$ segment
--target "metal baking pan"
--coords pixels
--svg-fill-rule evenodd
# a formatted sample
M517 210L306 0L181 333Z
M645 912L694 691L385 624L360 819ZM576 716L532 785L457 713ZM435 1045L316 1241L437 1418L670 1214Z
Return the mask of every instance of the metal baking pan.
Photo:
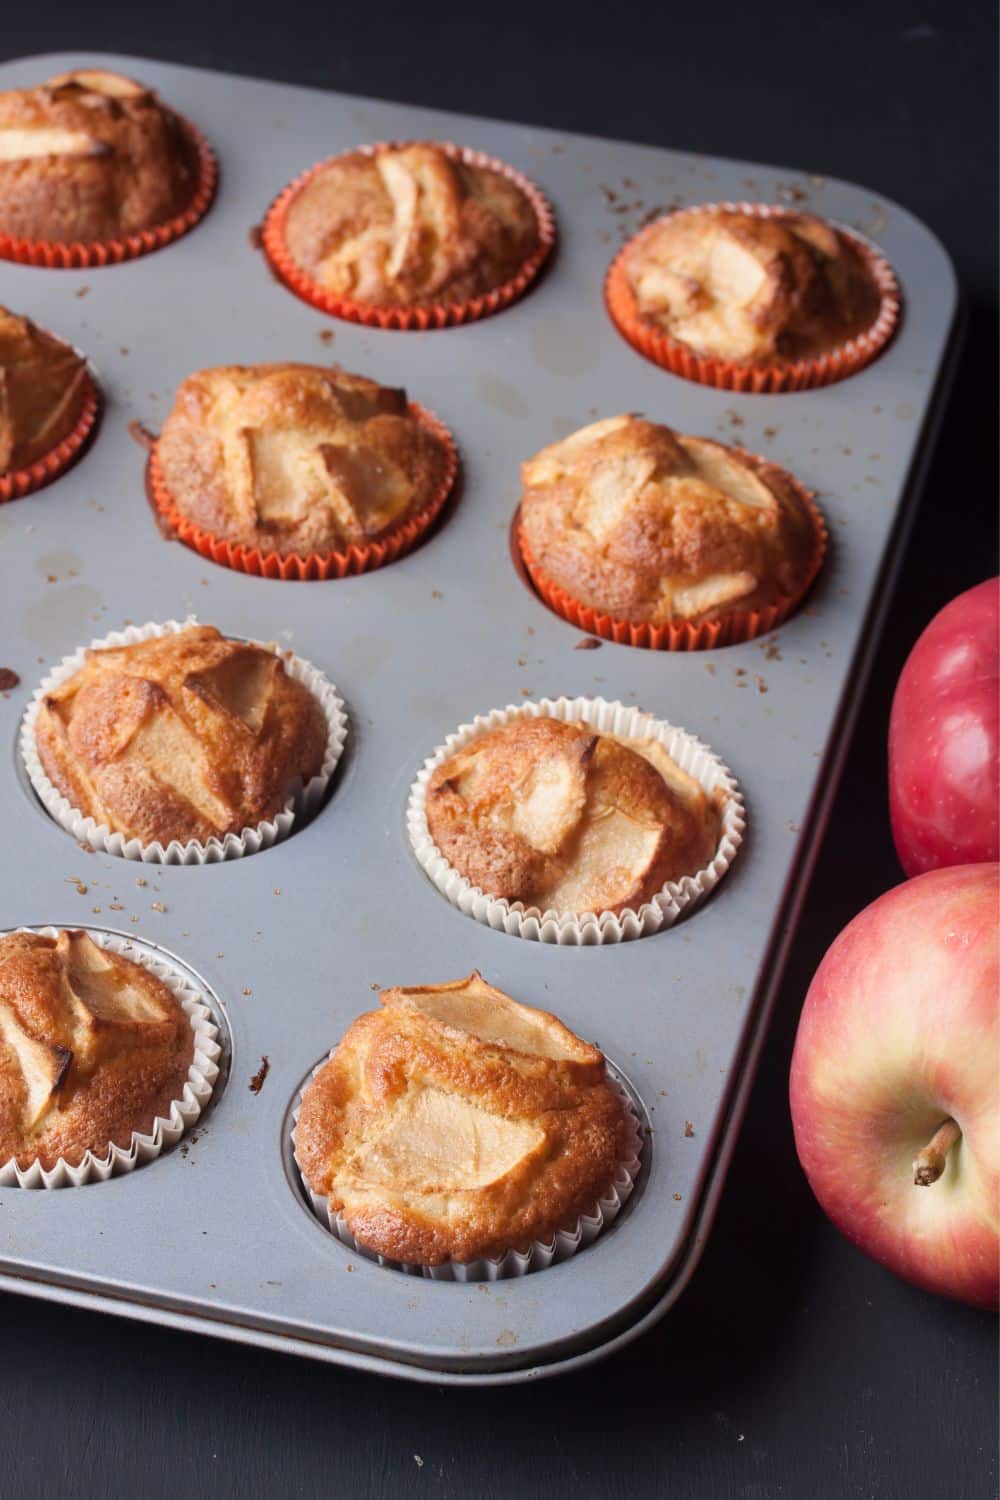
M0 67L0 87L26 85L78 64L117 68L147 81L204 130L220 155L221 189L198 229L160 253L107 270L49 272L0 262L0 300L74 342L92 357L107 403L96 440L78 466L44 491L0 508L2 662L23 679L0 707L3 729L1 923L114 926L174 954L203 979L229 1032L229 1078L192 1138L135 1174L77 1190L0 1192L0 1284L5 1288L414 1379L473 1384L531 1379L592 1361L628 1340L671 1306L691 1274L712 1220L785 955L826 816L947 379L958 308L954 274L940 243L906 211L850 184L761 167L261 82L126 57L33 56ZM641 1103L651 1129L641 1187L613 1228L570 1261L520 1279L479 1286L425 1281L374 1265L336 1242L305 1209L286 1159L287 1115L300 1083L382 985L453 979L475 967L516 998L551 1009L606 1051ZM597 694L638 704L704 738L739 777L748 802L749 834L734 867L705 906L669 931L614 947L567 948L515 939L459 914L431 885L412 858L403 825L406 794L420 762L460 723L494 706L559 694ZM48 664L120 624L191 613L229 633L279 641L315 663L339 686L352 718L347 750L325 809L281 846L243 860L203 867L146 867L82 851L45 814L18 774L14 741L22 711ZM628 409L771 456L816 489L832 530L828 563L807 605L770 640L691 655L613 646L578 652L579 633L547 610L516 574L508 547L521 458L589 420ZM307 584L261 581L215 566L158 534L144 496L144 455L128 434L132 420L158 430L179 380L202 365L285 358L337 363L407 389L453 428L464 460L459 495L443 523L410 557L361 578ZM608 322L601 299L603 274L621 239L660 206L726 199L792 201L869 234L893 261L906 299L899 335L869 370L825 390L765 397L726 394L672 377L636 355ZM424 334L372 331L321 316L275 282L250 234L280 187L313 161L370 140L450 138L499 156L533 177L553 200L561 231L556 257L538 285L514 308L468 327ZM249 1087L265 1055L271 1067L259 1092Z

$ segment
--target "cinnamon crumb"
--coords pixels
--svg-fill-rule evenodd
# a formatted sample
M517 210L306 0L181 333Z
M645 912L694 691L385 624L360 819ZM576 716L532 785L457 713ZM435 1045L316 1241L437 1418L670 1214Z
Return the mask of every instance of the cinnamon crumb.
M248 231L248 239L252 249L259 250L262 248L263 240L263 232L261 223L255 223Z
M261 1056L261 1064L257 1071L253 1076L248 1086L250 1091L256 1095L259 1094L267 1077L270 1070L270 1063L267 1055Z
M5 692L9 691L17 687L21 680L19 674L11 668L4 667L0 669L0 691Z
M693 1125L691 1121L685 1121L684 1132L685 1138L692 1138L695 1133Z
M579 641L574 647L575 650L593 650L601 648L603 643L599 638L588 636Z
M333 330L325 328L318 331L318 337L322 343L329 345L333 341L334 335Z
M154 434L137 418L129 422L127 430L136 443L147 451L151 451L156 439Z

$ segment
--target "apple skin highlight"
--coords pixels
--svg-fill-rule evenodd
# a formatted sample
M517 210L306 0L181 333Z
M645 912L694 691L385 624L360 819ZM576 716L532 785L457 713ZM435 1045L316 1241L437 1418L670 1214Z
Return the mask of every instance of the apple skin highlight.
M997 1308L1000 1273L1000 978L998 931L999 865L976 864L931 871L890 890L855 917L833 943L813 979L804 1004L791 1066L790 1101L797 1153L813 1191L828 1217L855 1245L894 1272L927 1290L988 1308ZM914 1160L949 1117L962 1131L948 1151L941 1177L925 1186L914 1183Z
M890 818L897 852L906 875L914 876L937 867L998 860L998 809L1000 805L1000 579L992 578L955 598L933 618L913 647L901 673L892 704L888 749Z

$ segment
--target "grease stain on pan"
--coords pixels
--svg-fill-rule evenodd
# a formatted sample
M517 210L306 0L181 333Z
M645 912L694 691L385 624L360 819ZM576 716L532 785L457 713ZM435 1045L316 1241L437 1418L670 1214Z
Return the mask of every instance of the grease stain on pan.
M357 636L345 643L343 650L343 659L357 675L370 679L391 660L394 643L388 638L372 634L366 634Z
M81 558L70 549L57 549L43 553L35 559L34 570L50 581L59 581L68 576L75 576L84 566Z
M530 408L527 402L513 385L488 372L482 372L477 383L477 394L483 402L507 416L522 419L530 415Z
M549 373L569 377L578 376L591 371L597 366L598 358L593 329L584 332L577 319L551 317L535 321L531 331L530 342L534 361Z
M45 650L68 649L84 635L89 639L94 633L89 626L102 601L99 592L89 584L75 583L68 586L51 590L24 612L21 618L21 627L28 640Z

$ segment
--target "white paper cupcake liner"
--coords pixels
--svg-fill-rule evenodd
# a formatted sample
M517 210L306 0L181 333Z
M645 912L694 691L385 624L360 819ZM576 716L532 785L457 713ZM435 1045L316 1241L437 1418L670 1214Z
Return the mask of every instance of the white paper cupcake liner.
M292 1114L292 1144L293 1156L306 1197L317 1220L347 1248L384 1267L423 1278L440 1281L475 1282L503 1280L536 1272L568 1259L593 1242L616 1219L632 1193L640 1171L643 1143L639 1118L629 1093L610 1073L607 1078L625 1106L626 1136L624 1153L609 1188L587 1213L580 1216L572 1228L558 1230L550 1242L534 1241L527 1251L511 1250L496 1260L481 1258L470 1262L447 1261L433 1266L399 1262L370 1250L354 1237L343 1214L331 1212L328 1199L310 1187L294 1149L294 1135L306 1085L297 1097ZM336 1051L336 1047L311 1072L309 1082L320 1072Z
M76 809L49 779L42 766L36 747L35 728L42 699L83 666L86 647L64 658L35 691L23 721L20 736L20 752L31 784L49 815L79 843L98 851L146 863L198 865L234 859L266 849L288 836L296 820L310 817L317 811L342 752L349 725L344 705L334 686L315 666L290 652L279 651L287 673L308 688L319 701L328 723L327 749L320 772L305 784L295 784L283 809L272 819L203 843L194 839L185 844L175 840L165 847L158 841L145 844L137 838L129 839ZM182 622L170 621L129 627L90 642L89 650L127 645L181 631L199 623L193 615Z
M571 945L615 943L650 935L670 926L711 892L729 869L743 840L746 824L743 798L734 776L710 748L686 731L618 701L581 697L540 700L493 710L458 728L425 762L411 788L406 815L409 838L418 862L438 889L458 909L487 926L529 940ZM723 792L722 828L718 846L711 862L696 873L668 883L638 910L627 908L618 914L547 911L488 895L449 863L430 835L426 813L426 785L437 767L480 735L520 718L550 717L568 722L585 722L597 731L628 739L656 738L676 764L710 793Z
M61 1157L50 1169L43 1168L37 1160L22 1169L13 1158L0 1165L0 1187L47 1189L75 1187L129 1173L159 1156L166 1147L174 1144L198 1120L211 1097L219 1075L220 1048L217 1027L203 995L187 975L164 958L143 949L134 939L101 929L84 928L90 938L100 946L143 965L169 988L189 1019L194 1035L194 1053L180 1097L171 1103L168 1116L157 1116L149 1133L133 1132L128 1148L110 1144L104 1157L89 1150L75 1167ZM58 937L58 927L18 928L47 937Z

